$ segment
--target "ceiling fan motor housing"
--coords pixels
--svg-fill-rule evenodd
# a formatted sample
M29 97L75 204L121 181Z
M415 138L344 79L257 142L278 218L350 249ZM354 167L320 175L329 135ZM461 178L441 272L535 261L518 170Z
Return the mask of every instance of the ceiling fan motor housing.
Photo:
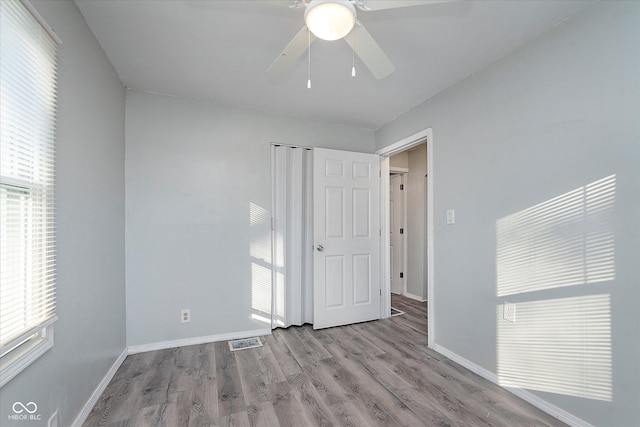
M347 0L312 0L307 6L304 14L305 22L310 31L318 38L331 41L341 39L351 32L356 22L356 10L353 4Z

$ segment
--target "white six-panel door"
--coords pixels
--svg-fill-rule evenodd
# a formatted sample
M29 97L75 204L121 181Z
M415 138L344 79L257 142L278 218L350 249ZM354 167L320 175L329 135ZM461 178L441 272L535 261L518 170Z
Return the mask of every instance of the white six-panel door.
M381 299L380 262L380 171L379 156L369 154L323 149L314 149L314 303L313 328L317 329L377 319L381 318L380 303Z

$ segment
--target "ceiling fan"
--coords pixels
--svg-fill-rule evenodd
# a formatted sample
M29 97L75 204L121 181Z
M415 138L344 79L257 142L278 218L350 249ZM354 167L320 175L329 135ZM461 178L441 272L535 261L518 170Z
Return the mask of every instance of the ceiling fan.
M271 75L277 75L288 71L310 46L316 38L327 40L345 40L376 79L381 79L386 77L394 71L395 67L378 44L357 18L356 9L366 12L455 1L457 0L293 0L289 8L305 8L304 16L305 24L298 32L274 61L266 72Z

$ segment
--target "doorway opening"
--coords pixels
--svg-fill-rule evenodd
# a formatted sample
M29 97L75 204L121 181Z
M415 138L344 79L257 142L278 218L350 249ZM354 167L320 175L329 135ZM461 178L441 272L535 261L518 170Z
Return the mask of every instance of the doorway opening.
M391 317L391 307L398 309L413 307L425 320L418 325L427 333L429 346L433 343L433 255L433 141L431 129L426 129L378 151L381 158L383 182L382 195L384 216L383 220L382 265L383 283L382 290L384 297L382 307L383 317Z
M390 289L392 294L401 295L407 295L407 280L406 273L408 272L407 263L407 235L404 231L409 231L407 228L407 183L408 167L394 167L394 158L397 162L397 157L393 156L390 160L392 165L389 176L389 204L390 210L389 233L390 244L389 248L390 256ZM407 151L396 156L404 154L403 158L406 157Z

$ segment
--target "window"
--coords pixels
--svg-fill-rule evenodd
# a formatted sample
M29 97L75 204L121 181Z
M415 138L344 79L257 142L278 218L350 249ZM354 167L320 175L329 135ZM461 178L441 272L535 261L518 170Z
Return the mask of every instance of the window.
M56 267L55 244L54 155L56 108L56 51L59 40L29 3L16 0L1 0L0 5L0 275L0 387L6 383L53 345L53 324L56 319L55 308L55 279Z

